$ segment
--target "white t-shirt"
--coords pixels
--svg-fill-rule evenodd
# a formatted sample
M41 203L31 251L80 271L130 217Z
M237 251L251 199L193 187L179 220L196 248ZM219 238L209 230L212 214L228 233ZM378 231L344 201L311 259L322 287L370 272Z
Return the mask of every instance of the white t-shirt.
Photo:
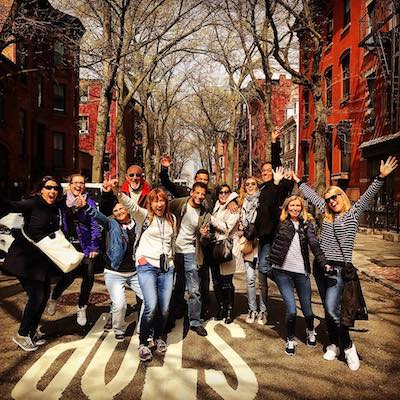
M176 241L176 252L186 254L195 253L195 247L196 231L198 224L200 213L200 208L195 208L191 206L188 201L186 211L182 219L178 235Z
M297 273L305 274L305 267L303 258L301 250L300 240L298 231L299 227L299 221L291 221L295 228L296 232L293 238L287 254L284 262L281 269Z

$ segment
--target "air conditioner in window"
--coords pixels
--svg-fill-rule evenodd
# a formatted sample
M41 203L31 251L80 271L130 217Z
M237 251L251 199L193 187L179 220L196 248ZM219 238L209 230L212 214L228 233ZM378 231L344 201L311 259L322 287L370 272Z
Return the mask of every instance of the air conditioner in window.
M81 135L86 134L88 133L88 130L79 130L79 134L83 134Z
M80 102L83 103L88 101L88 96L81 96L80 98Z

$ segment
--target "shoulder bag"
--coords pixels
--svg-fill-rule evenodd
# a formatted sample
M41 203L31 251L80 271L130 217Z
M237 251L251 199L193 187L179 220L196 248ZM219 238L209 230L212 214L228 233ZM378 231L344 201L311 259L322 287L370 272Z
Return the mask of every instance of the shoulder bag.
M48 235L36 243L30 238L26 234L22 226L21 231L26 240L37 247L64 273L68 273L75 269L82 261L84 257L83 253L77 251L73 245L66 239L64 234L61 229L62 218L60 213L60 229Z

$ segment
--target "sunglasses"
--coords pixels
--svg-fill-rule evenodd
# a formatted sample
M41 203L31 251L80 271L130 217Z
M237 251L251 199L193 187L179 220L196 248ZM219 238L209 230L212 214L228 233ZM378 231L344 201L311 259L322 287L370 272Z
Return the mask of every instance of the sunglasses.
M331 200L337 201L335 200L337 200L337 196L339 196L342 194L333 194L333 195L325 199L325 203L328 204L329 204Z
M223 194L222 195L228 194L231 192L229 191L221 191L220 190L219 195Z
M249 182L245 184L246 188L248 186L255 186L258 184L255 182Z
M127 175L132 178L133 177L142 177L142 174L136 173L131 173Z
M59 191L59 187L57 186L47 185L42 186L47 190L49 190L49 191L53 189L56 191Z

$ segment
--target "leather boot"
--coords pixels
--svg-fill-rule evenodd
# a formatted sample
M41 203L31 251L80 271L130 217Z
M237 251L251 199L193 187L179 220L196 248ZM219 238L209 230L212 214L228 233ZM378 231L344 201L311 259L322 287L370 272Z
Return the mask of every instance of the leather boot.
M224 322L226 323L224 324L229 324L233 322L234 320L233 312L234 300L234 287L232 286L226 290L227 294L227 314Z
M222 320L226 315L226 311L224 305L223 296L223 292L220 286L216 284L214 286L214 290L217 302L217 308L218 306L217 313L215 319L218 320Z

